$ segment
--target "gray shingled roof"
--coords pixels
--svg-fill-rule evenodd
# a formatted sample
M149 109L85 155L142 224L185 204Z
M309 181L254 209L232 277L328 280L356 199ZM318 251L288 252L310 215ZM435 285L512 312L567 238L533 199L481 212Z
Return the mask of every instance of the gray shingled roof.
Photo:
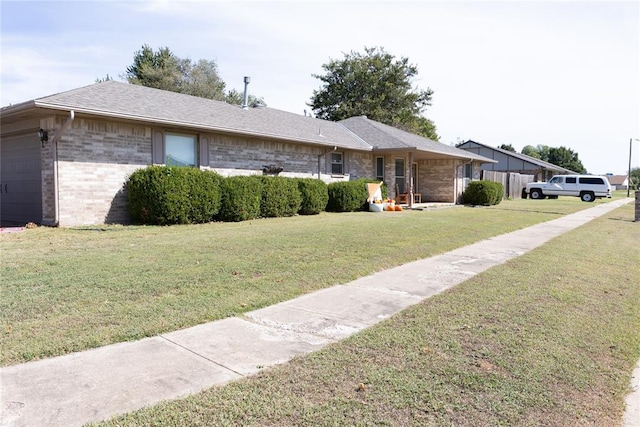
M370 151L372 147L336 123L265 107L244 109L240 107L223 102L114 81L108 81L41 98L34 100L37 107L68 110L104 116L116 117L195 128L266 137L360 150Z
M474 143L483 147L491 149L504 154L530 163L538 166L545 169L570 174L577 174L577 172L573 171L551 163L520 153L514 152L491 146L471 140L465 142L469 142Z
M485 157L414 134L369 119L364 116L360 116L343 120L339 122L373 146L374 150L411 150L422 152L435 153L458 158L479 160L490 163L498 163Z
M443 156L492 162L496 161L422 137L363 117L356 117L337 122L314 118L266 107L244 109L240 107L223 102L114 81L106 81L15 105L1 108L2 115L35 108L68 111L73 110L78 113L133 120L170 126L188 127L197 129L285 140L318 145L363 151L387 150L414 151L439 154Z

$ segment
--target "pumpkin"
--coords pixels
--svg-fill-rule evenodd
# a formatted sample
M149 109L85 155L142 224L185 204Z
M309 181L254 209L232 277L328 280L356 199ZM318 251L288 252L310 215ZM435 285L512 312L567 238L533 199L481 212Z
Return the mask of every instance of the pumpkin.
M393 211L395 210L393 205L387 205L385 208L386 211Z
M403 211L403 209L400 205L396 205L395 207L395 211L401 211L399 212Z

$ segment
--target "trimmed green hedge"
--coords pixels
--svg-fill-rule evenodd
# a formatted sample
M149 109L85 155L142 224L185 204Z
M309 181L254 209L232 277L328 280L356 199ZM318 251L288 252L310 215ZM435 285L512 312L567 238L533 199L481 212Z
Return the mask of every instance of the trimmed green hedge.
M152 166L136 171L130 176L126 184L128 207L132 220L136 223L156 225L198 223L212 221L216 216L220 207L220 187L221 177L215 173L191 168L156 166Z
M315 215L325 210L329 199L327 184L319 179L309 178L298 178L297 181L299 191L301 195L301 203L298 213L301 215Z
M350 212L362 210L368 210L368 205L367 201L368 195L366 188L366 183L379 183L375 180L363 178L346 182L336 182L328 185L329 200L326 209L327 211L336 212ZM383 199L387 197L388 191L384 184L381 190Z
M362 179L346 182L339 182L328 185L320 180L312 178L289 178L274 176L233 176L224 178L213 172L194 168L163 166L151 166L134 172L126 182L128 207L133 222L154 225L201 223L217 220L237 222L262 217L277 217L299 215L314 215L326 210L337 212L348 212L368 209L366 183L378 181L367 179ZM382 186L382 197L387 198L387 187Z
M257 177L261 178L262 188L262 195L260 209L260 217L280 217L293 216L297 214L300 208L302 201L302 197L297 183L295 179L273 176Z
M232 176L224 179L221 186L221 205L219 218L224 221L236 222L258 218L260 216L262 196L262 182L260 176Z
M471 181L463 193L462 198L463 205L480 205L487 206L499 204L502 200L504 193L504 186L500 183L489 181Z

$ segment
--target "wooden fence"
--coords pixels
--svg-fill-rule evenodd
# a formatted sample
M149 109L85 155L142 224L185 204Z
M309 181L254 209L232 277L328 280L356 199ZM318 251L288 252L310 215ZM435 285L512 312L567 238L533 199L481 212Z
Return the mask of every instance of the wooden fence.
M502 183L505 190L504 198L518 199L522 197L522 190L528 182L532 182L536 179L534 175L528 175L517 173L513 173L490 171L483 171L482 179L485 180Z

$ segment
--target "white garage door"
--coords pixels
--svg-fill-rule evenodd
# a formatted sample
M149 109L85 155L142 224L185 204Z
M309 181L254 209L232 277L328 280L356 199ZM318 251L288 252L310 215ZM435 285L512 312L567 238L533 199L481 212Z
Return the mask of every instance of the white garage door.
M27 135L4 137L0 140L0 156L1 160L0 171L0 221L2 226L23 225L29 222L41 223L42 217L42 196L40 159L41 151L41 144L34 130Z

